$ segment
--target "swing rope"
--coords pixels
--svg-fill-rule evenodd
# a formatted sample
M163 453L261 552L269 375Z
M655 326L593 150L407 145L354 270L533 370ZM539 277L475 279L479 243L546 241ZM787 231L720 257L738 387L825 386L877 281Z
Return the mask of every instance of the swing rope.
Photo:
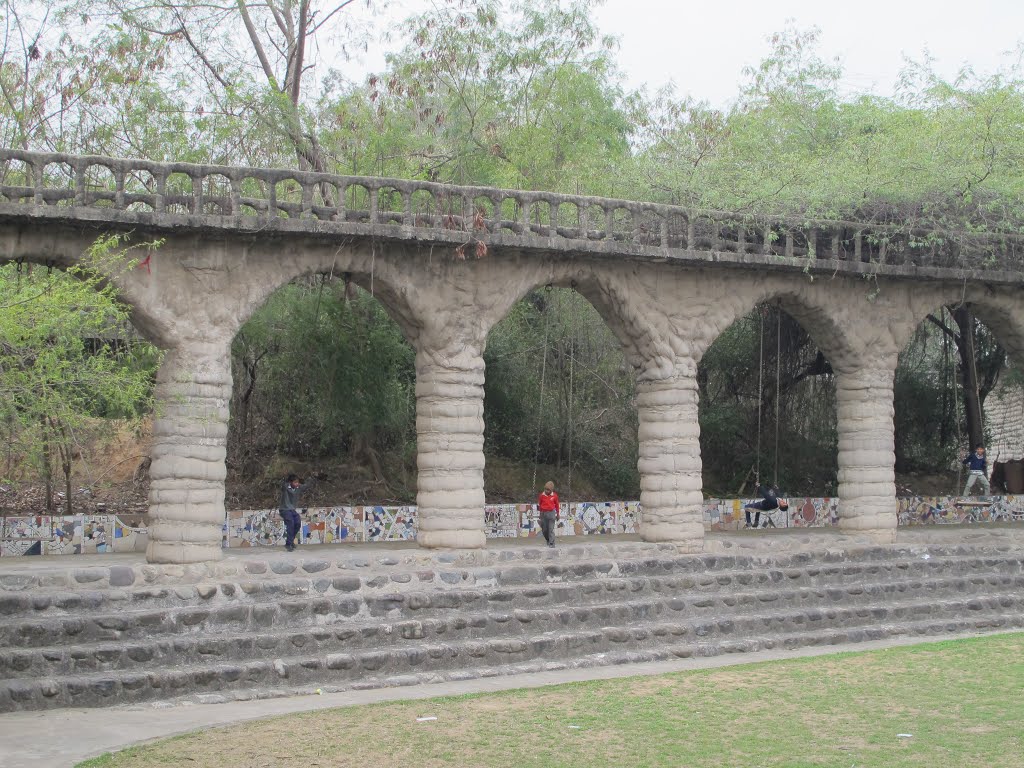
M533 471L531 489L532 494L537 488L537 474L543 416L543 410L546 376L546 366L548 351L548 338L550 321L549 302L545 300L544 307L544 351L542 361L539 402L538 407Z
M778 489L779 477L779 433L780 411L781 353L781 310L777 310L777 330L776 384L775 399L775 452L774 477L773 484Z
M755 463L755 485L760 486L761 433L762 429L763 380L764 332L764 319L763 308L759 311L760 327L758 393L757 418L756 454Z
M574 425L573 414L574 392L574 367L576 328L574 323L572 327L572 333L570 337L569 362L568 420L568 473L566 493L566 502L571 498L572 490L573 460Z
M956 364L952 355L949 355L951 367L950 373L952 380L954 408L954 419L956 431L957 459L957 485L954 489L954 495L958 493L961 488L962 473L963 463L959 454L962 444L960 397L958 389L956 370ZM948 309L943 306L943 313L942 320L945 325L947 321L945 315ZM949 342L948 335L944 335L944 341L948 351ZM953 322L952 312L950 312L949 323Z

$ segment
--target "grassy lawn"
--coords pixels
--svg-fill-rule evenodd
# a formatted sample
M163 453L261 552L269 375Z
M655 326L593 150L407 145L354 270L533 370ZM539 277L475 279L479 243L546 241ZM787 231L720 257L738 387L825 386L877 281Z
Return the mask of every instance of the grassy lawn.
M78 768L168 766L262 768L386 768L392 766L489 768L711 766L801 766L984 768L1024 766L1024 633L868 652L739 666L650 677L588 682L538 689L336 709L204 731L87 761ZM437 720L416 722L426 715Z

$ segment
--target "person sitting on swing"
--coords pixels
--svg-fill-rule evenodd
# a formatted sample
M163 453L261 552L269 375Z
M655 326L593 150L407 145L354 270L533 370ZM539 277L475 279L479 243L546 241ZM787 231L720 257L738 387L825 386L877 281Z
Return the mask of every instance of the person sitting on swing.
M968 470L968 476L962 495L967 497L975 484L980 484L984 495L988 496L990 492L990 484L987 475L987 464L984 445L979 443L975 448L975 452L971 455L963 455L961 459L963 464Z
M758 494L762 497L760 501L752 502L744 506L745 516L746 521L745 528L756 528L760 527L760 523L761 511L766 512L780 508L784 510L788 509L788 503L784 500L779 499L777 493L777 489L766 485L758 484L757 489ZM754 522L751 526L751 510L755 510Z

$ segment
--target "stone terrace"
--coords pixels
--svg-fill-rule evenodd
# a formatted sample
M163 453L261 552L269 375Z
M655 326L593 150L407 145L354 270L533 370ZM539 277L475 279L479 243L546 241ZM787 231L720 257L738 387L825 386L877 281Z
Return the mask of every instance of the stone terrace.
M921 636L1024 627L1024 527L901 531L896 546L874 546L869 538L820 531L709 535L704 555L680 555L673 546L611 537L549 549L521 541L503 542L485 550L428 552L411 546L309 547L291 555L278 550L229 553L222 561L182 566L147 564L129 554L98 558L92 566L46 557L0 569L0 711L174 701L214 702L334 690L394 686L546 670L851 642L897 636Z

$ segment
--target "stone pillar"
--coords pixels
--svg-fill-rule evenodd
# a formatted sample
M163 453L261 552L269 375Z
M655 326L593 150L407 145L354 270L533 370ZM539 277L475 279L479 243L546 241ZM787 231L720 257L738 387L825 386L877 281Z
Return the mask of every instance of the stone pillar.
M685 366L677 365L668 377L660 379L640 379L637 384L637 405L639 424L639 469L641 476L642 521L640 533L644 541L677 543L683 552L702 552L704 542L703 505L698 413L698 390L695 373L697 364L691 363Z
M479 351L467 346L451 356L422 349L417 349L416 416L418 449L417 466L418 543L423 547L482 548L486 545L484 525L484 418L484 361Z
M228 345L187 342L167 353L157 376L154 432L150 472L150 523L147 561L153 563L190 563L221 559L222 527L225 519L224 496L225 464L229 405L232 383Z
M837 377L838 429L838 486L840 529L846 532L867 534L882 544L896 541L897 511L894 466L894 401L893 386L895 362L891 365L882 364L866 365L858 370L840 373Z

